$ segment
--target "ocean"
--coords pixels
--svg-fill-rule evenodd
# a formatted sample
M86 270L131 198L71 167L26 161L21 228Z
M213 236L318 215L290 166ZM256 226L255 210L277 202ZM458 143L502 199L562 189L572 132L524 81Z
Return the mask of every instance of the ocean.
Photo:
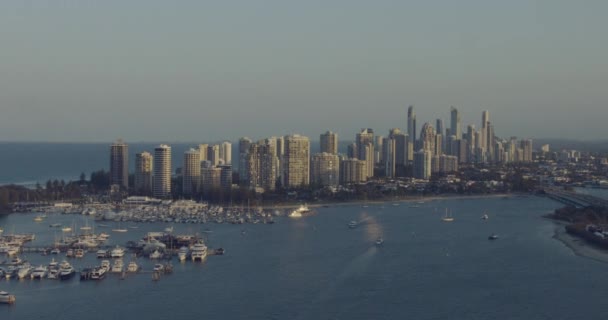
M314 215L300 219L278 218L275 225L175 224L175 233L196 233L208 229L206 242L211 247L224 247L225 256L211 256L203 263L180 263L174 260L175 271L154 283L149 273L128 276L124 281L113 275L100 282L37 280L0 280L0 289L17 295L17 304L13 306L0 305L1 319L168 319L510 319L598 319L605 316L605 285L608 281L605 263L579 256L552 236L559 224L540 217L562 205L544 198L517 196L426 201L417 208L410 207L407 203L333 206L317 209ZM0 225L8 232L35 232L37 236L33 245L46 245L58 236L51 223L83 225L86 221L79 215L51 215L42 223L33 222L34 214L13 214L0 217ZM164 230L168 223L142 224L124 234L112 233L110 243L124 245L127 240L137 240L147 232ZM90 254L81 260L70 260L77 267L99 264L98 260ZM35 265L48 263L52 257L30 254L25 257ZM446 207L452 211L455 221L448 223L440 220ZM149 271L153 262L141 257L138 261ZM351 229L346 225L352 220L360 221L359 227ZM374 242L381 235L385 241L382 246L376 246ZM500 235L498 240L490 241L487 236L494 233ZM479 219L486 212L489 220Z

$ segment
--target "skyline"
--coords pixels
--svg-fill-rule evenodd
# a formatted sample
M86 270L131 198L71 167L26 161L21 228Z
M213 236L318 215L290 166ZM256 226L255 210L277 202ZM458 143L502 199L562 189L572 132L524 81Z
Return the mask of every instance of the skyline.
M384 134L391 128L406 129L407 105L415 105L419 126L440 117L448 125L450 105L457 107L462 115L463 130L470 123L479 127L481 110L489 110L499 137L593 139L607 135L608 96L604 89L608 83L607 45L599 41L608 27L601 14L608 9L608 3L578 4L565 1L490 3L471 0L457 3L413 1L405 3L385 1L372 3L357 1L285 3L279 1L223 3L186 2L178 4L151 1L87 3L52 5L7 1L0 4L0 36L4 43L0 69L1 141L104 142L122 138L126 141L234 141L242 136L262 137L299 133L312 138L329 129L344 137L353 135L361 128L372 128Z

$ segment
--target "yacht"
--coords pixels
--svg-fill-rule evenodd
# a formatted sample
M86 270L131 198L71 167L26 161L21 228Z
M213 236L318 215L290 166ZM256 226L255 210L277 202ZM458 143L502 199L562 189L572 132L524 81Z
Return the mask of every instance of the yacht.
M178 258L180 262L182 262L186 260L189 251L187 247L181 247L178 253Z
M110 269L110 261L108 260L102 260L101 264L101 268L105 269L107 271L111 270Z
M107 269L103 267L96 267L91 274L91 280L100 280L104 279L107 272Z
M54 280L59 279L59 269L55 268L50 268L47 275L47 279L52 279Z
M108 251L106 250L101 249L96 252L97 258L101 259L103 258L107 258L108 256Z
M14 304L16 299L15 300L15 296L10 294L9 293L4 291L0 291L0 303L5 304Z
M149 257L151 259L160 259L162 256L161 252L157 250L156 250L150 254Z
M76 249L75 253L75 257L78 258L83 258L85 253L86 252L82 249Z
M124 268L124 263L122 259L117 259L116 261L115 259L113 266L112 264L111 272L114 273L122 273Z
M48 268L45 266L40 265L40 266L34 269L31 274L31 278L34 279L42 279L46 277L48 273Z
M65 233L73 231L72 230L72 228L70 227L63 227L62 230L62 232L66 232Z
M111 252L111 258L121 258L124 256L125 252L126 251L122 248L118 246L116 246Z
M71 258L73 258L75 254L73 249L68 249L66 253L66 257Z
M289 217L296 218L302 217L304 213L306 213L310 212L309 208L305 205L299 205L301 206L294 210L289 214Z
M30 263L27 263L23 265L18 269L17 274L18 279L23 279L27 277L30 277L30 273L31 275L33 268L28 264Z
M353 220L348 223L348 227L352 229L356 228L358 226L358 222Z
M35 222L41 222L45 219L41 216L36 216L34 219Z
M199 241L192 247L191 254L192 261L202 261L206 258L207 254L207 246L201 241Z
M53 258L49 264L48 267L50 269L58 269L59 263L58 265L57 261Z
M159 263L160 264L155 264L154 268L153 269L154 272L164 272L164 265Z
M72 278L75 274L75 269L68 262L64 260L60 265L59 274L59 279L62 280L67 280Z
M60 252L61 252L59 248L55 248L51 250L50 253L53 254L60 254Z
M128 265L127 268L127 272L131 273L135 273L138 272L140 268L135 261L131 261Z

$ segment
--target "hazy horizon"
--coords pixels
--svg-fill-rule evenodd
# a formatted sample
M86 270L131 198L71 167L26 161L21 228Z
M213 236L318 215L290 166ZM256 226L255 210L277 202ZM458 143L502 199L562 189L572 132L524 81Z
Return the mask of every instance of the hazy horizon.
M327 129L338 133L341 140L351 140L360 128L373 128L377 135L386 135L392 127L406 128L407 105L414 105L419 127L440 117L449 128L449 109L452 104L461 111L463 130L470 123L479 128L482 110L488 110L497 136L542 139L600 140L608 135L605 119L608 115L608 44L602 40L608 27L604 14L608 8L606 2L535 1L490 2L478 0L454 1L311 1L295 3L281 1L185 2L142 1L122 2L31 3L9 0L0 4L0 34L3 44L0 62L0 141L35 142L110 142L120 138L128 142L180 141L234 141L243 136L257 138L299 133L315 139Z

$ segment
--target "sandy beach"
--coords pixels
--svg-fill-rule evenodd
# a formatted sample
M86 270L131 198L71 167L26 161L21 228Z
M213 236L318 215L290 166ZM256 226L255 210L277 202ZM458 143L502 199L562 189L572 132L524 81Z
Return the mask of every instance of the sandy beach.
M554 221L556 225L554 234L553 238L558 240L573 251L573 253L579 256L587 258L606 263L608 263L608 250L598 247L582 239L572 235L568 234L565 229L565 223Z

